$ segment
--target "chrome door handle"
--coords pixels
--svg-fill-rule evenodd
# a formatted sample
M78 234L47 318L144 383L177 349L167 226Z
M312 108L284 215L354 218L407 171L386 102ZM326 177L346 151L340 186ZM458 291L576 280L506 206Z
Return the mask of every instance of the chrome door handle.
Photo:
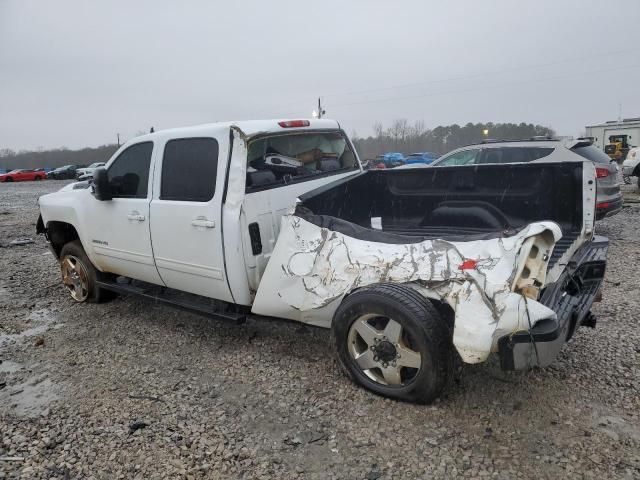
M137 221L141 222L145 220L145 216L136 211L130 212L127 216L128 219L133 221Z
M196 227L213 228L215 227L215 222L211 220L209 220L204 217L197 217L196 219L192 220L191 225Z

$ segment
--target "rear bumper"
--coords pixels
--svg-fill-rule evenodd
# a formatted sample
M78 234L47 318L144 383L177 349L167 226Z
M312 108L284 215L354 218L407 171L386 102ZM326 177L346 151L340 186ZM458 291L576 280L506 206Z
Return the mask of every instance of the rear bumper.
M604 279L609 240L603 237L595 237L593 241L580 248L569 263L564 273L557 282L546 287L539 301L556 312L557 318L544 319L537 322L530 331L507 335L498 340L499 358L503 370L519 370L547 366L552 363L558 354L563 344L571 338L577 327L584 325L595 326L595 317L589 312Z
M600 220L607 217L617 214L622 208L623 204L623 198L622 194L620 194L609 200L602 200L598 199L596 206L596 215L595 213L596 220Z

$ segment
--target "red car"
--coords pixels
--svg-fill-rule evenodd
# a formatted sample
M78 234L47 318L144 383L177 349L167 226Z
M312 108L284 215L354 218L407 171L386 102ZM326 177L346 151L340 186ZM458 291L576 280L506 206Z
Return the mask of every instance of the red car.
M0 174L0 182L27 181L42 180L48 177L45 171L39 170L17 169L19 170L13 170L4 174Z

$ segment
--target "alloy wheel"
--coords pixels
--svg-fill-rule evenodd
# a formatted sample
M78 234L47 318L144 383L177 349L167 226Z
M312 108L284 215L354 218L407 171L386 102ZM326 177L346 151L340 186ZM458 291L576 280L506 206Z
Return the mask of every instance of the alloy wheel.
M416 377L421 367L422 355L411 347L414 343L408 331L398 322L390 318L374 314L365 314L356 319L351 325L348 336L348 350L351 357L366 376L375 382L384 385L401 387L408 384Z
M81 261L76 257L72 255L66 255L61 261L61 268L63 283L69 291L74 300L81 302L85 301L89 294L89 281L87 272Z

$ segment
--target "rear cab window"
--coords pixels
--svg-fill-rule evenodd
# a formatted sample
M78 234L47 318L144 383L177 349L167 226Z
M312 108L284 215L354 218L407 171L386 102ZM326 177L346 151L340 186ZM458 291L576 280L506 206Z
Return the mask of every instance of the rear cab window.
M343 132L339 131L321 132L317 131L300 132L263 136L250 141L248 146L247 163L247 179L246 188L247 192L263 190L291 183L297 183L311 180L318 177L336 174L354 170L360 168L355 155Z

